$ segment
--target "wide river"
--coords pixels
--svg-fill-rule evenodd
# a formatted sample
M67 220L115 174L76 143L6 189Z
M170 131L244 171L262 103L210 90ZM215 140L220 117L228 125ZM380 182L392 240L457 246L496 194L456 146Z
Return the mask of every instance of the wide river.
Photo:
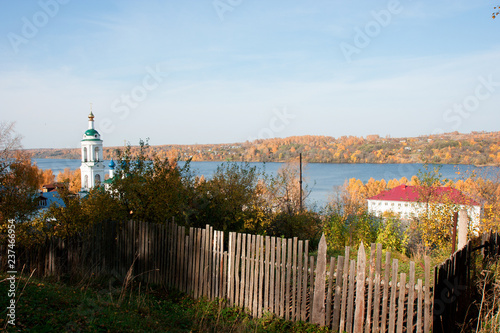
M304 166L303 174L304 180L304 188L307 186L310 193L307 199L307 204L311 205L315 204L319 207L324 206L335 192L335 188L344 184L347 179L354 178L366 182L371 178L378 180L401 179L403 176L409 179L424 167L422 164L335 164L309 163ZM500 171L500 167L477 167L470 165L443 165L440 172L444 178L455 180L468 176L470 172L474 171L481 175L486 175L486 177L498 174ZM70 159L34 159L34 161L40 169L51 169L55 175L67 168L74 170L80 167L80 160ZM198 175L202 175L206 178L210 178L219 165L226 162L191 162L191 169ZM250 164L270 175L275 175L283 163L259 163L255 162ZM110 163L107 160L106 166ZM178 164L182 165L182 161Z

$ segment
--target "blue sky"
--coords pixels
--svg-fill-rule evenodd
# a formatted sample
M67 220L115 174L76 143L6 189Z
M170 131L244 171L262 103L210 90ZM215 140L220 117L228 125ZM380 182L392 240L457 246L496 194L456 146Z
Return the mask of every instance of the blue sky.
M14 121L26 148L76 148L86 127L90 102L96 117L96 126L108 146L122 145L126 141L136 144L140 138L150 138L150 144L229 143L261 138L299 135L362 136L373 134L396 137L421 135L445 132L498 131L500 122L500 70L500 42L496 36L500 28L500 21L491 19L495 1L357 1L251 0L119 1L40 0L36 1L3 1L0 16L0 121Z

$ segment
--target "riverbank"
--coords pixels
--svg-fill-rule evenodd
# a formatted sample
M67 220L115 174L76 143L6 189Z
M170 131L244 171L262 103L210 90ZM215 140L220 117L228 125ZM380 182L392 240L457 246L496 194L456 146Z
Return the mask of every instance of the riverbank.
M395 138L375 136L357 137L352 136L337 138L322 136L303 136L258 140L250 142L222 144L160 145L152 145L147 148L159 157L178 158L185 160L191 159L197 162L221 162L230 161L263 163L272 162L281 163L297 160L301 153L304 162L311 163L356 164L402 164L425 163L452 164L484 166L493 165L500 165L500 132L473 132L468 135L456 132L436 135L430 135L407 138ZM80 147L76 148L48 149L26 149L28 153L32 154L33 158L64 158L79 159L81 155ZM116 158L115 151L124 147L106 147L106 140L105 145L103 152L106 159ZM138 149L134 145L131 150Z

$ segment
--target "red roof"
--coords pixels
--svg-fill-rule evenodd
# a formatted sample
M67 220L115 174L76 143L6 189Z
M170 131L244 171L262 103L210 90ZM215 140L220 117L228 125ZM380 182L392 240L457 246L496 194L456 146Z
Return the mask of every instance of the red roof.
M427 196L425 192L427 191L428 195L431 199L430 201L439 202L451 202L456 204L474 206L480 206L480 204L468 197L460 191L451 187L434 187L429 190L416 186L409 186L403 184L374 196L367 199L370 200L402 201L413 202L423 202Z

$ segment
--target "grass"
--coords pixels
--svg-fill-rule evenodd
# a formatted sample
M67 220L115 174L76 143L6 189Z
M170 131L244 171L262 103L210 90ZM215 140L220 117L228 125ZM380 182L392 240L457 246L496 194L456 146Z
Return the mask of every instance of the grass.
M61 283L49 278L39 279L19 275L17 281L17 297L24 286L24 291L16 303L16 326L6 325L6 308L9 298L2 295L7 295L9 285L5 274L0 274L0 306L2 310L0 314L0 327L9 332L164 332L316 332L327 331L327 329L300 322L295 323L278 318L270 314L266 314L261 318L253 318L241 309L227 306L223 300L208 301L204 300L195 300L184 294L159 287L146 287L140 284L134 283L127 289L124 296L122 285L116 282L95 279L84 283Z
M481 272L481 278L477 286L482 295L482 298L479 306L480 308L479 315L477 319L477 323L476 332L486 333L489 332L500 332L500 258L497 258L487 266L487 268ZM485 290L489 290L486 293Z

